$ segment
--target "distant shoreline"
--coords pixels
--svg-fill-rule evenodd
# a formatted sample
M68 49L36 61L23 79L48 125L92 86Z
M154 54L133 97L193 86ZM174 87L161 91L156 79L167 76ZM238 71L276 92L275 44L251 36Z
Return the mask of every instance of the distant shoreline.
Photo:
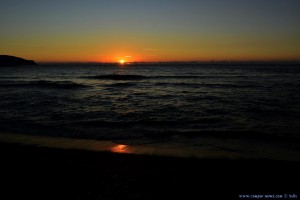
M9 55L0 55L0 67L6 67L23 66L34 66L38 64L36 62L32 60L28 60L23 58L18 57Z

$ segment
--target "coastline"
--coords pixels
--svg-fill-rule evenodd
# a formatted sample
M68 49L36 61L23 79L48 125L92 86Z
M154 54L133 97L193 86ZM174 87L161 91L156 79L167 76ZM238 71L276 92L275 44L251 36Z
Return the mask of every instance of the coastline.
M256 147L252 144L253 148L248 151L235 151L225 148L210 148L204 145L185 145L181 143L171 143L173 142L164 143L160 142L156 143L142 143L131 140L103 140L91 139L75 138L41 135L35 135L22 133L4 132L0 133L0 142L16 144L30 145L40 147L46 147L51 148L85 150L95 152L109 152L125 154L160 156L164 156L182 158L214 159L225 159L234 160L238 159L265 160L292 161L300 161L300 156L297 150L292 149L288 150L283 147L276 147L276 144L272 145L268 145L267 143L263 143ZM257 145L254 140L245 140L240 143L254 143ZM236 143L239 141L231 141ZM264 147L258 151L257 149L261 148Z
M23 198L38 199L52 199L56 198L69 199L166 199L174 198L187 199L212 199L221 198L240 199L238 195L247 194L296 194L298 187L292 182L300 177L298 172L300 162L294 161L284 161L261 159L233 159L215 158L209 159L201 158L185 158L164 156L125 154L101 151L93 151L74 149L66 149L2 142L0 143L1 161L1 195L7 199Z
M108 152L124 154L142 155L159 156L163 156L184 158L227 159L248 159L248 157L242 155L234 152L226 151L216 151L205 149L199 149L191 147L181 147L169 145L157 144L149 143L151 144L126 144L119 141L119 142L107 140L102 140L84 139L61 137L53 137L41 135L42 136L35 135L15 133L0 133L0 142L5 143L36 146L39 147L43 147L72 150L80 150L96 152Z

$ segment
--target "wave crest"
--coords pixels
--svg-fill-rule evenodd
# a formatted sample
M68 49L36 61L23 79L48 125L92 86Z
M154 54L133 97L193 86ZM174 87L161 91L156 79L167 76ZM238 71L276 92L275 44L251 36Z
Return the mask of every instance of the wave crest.
M147 76L137 75L122 75L113 74L109 75L105 75L91 76L87 76L82 78L94 79L111 80L140 80L148 78Z
M70 89L83 88L87 87L86 85L75 83L71 81L48 81L40 80L38 81L0 81L0 87L41 87L45 88L64 89Z

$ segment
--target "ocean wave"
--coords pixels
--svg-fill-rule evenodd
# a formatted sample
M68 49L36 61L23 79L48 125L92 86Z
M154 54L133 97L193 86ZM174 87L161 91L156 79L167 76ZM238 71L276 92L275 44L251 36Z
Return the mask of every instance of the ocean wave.
M140 80L149 78L147 76L137 75L129 75L131 74L126 75L110 74L111 75L106 75L90 76L85 76L81 78L85 78L92 79L109 80Z
M27 77L15 76L0 76L0 79L23 79Z
M106 75L101 75L83 76L79 77L82 78L87 79L106 80L124 81L129 80L142 80L146 79L157 80L201 80L214 79L231 80L234 78L239 78L241 77L240 76L236 76L216 75L164 75L158 76L152 75L148 76L146 75L126 74L108 74ZM210 86L218 86L217 84L213 84ZM247 77L245 76L241 76L243 78ZM209 86L211 85L206 85Z
M252 84L243 84L245 85L238 84L218 83L220 84L214 83L196 83L178 82L158 82L154 84L157 86L169 86L173 87L174 86L187 87L198 88L202 87L213 88L255 88L260 87L260 86Z
M178 75L176 76L156 76L152 78L168 79L191 79L204 78L204 76L200 75L191 75L193 76L189 75L181 76L183 75Z
M123 83L116 83L108 85L108 87L122 87L120 88L124 87L124 88L133 86L137 85L135 83L127 82Z
M201 86L201 84L193 83L178 82L174 83L170 82L158 82L154 84L157 86L167 86L172 87L176 86L185 87L189 87L196 88Z
M209 78L219 78L219 76L212 76L194 75L187 75L181 76L183 75L171 76L172 75L168 76L169 75L163 76L146 76L142 75L124 74L126 75L118 74L107 74L109 75L104 75L88 76L84 76L81 78L93 79L112 80L133 80L152 79L190 79Z
M295 88L300 88L300 84L299 83L295 81L296 82L288 82L274 83L269 87L274 88L279 88L277 87L284 88L292 88L290 87Z
M156 127L158 128L164 126L164 127L169 126L169 127L186 125L205 124L210 124L219 123L223 121L223 119L218 117L213 117L209 118L202 118L194 120L151 120L143 119L145 120L127 121L114 121L94 120L88 121L76 122L77 125L78 123L83 125L96 126L105 127L103 126L110 127L131 127L136 125L137 126L147 126Z
M45 88L64 89L70 89L83 88L88 87L88 86L81 84L75 83L71 81L50 81L41 80L37 81L0 81L0 87L40 87Z
M159 76L154 76L151 78L168 79L224 79L231 78L229 79L236 78L246 78L250 76L246 75L229 75L225 74L221 75L208 75L202 74L204 75L181 75Z
M234 84L222 83L218 84L212 83L204 83L199 85L203 87L216 88L255 88L260 87L259 85L249 84Z
M55 124L40 123L26 119L20 118L21 119L15 118L10 119L0 116L0 128L4 131L9 131L42 135L43 134L53 136L60 136L80 138L103 139L126 139L141 138L150 140L155 139L186 138L194 139L195 138L212 138L226 140L249 140L267 142L286 142L290 144L296 144L297 149L299 146L300 138L298 134L288 134L281 132L269 132L250 130L235 130L227 129L213 130L207 126L207 129L200 129L187 126L187 124L191 125L196 124L212 125L214 126L221 123L224 119L220 117L204 118L196 120L165 120L161 121L151 120L123 121L110 121L100 120L63 122L59 122Z

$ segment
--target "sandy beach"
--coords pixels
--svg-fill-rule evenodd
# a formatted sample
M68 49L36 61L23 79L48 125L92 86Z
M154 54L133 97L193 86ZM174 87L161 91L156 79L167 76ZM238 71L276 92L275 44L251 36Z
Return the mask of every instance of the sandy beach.
M181 199L241 199L238 195L249 194L269 194L273 195L282 194L296 194L299 188L292 182L299 179L299 162L287 161L240 159L210 159L180 158L161 156L151 156L77 150L52 148L17 144L1 143L1 199L120 199L170 199L174 198Z

